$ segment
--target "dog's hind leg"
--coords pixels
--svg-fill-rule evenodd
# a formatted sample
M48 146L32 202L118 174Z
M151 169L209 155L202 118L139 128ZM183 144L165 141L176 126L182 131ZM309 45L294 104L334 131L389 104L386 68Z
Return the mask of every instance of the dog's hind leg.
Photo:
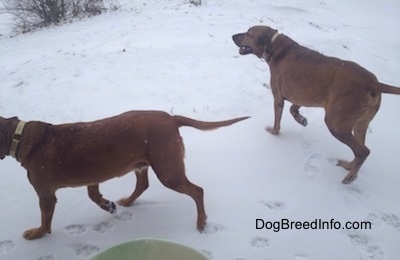
M137 198L149 187L148 174L148 167L146 167L139 170L135 170L135 173L137 178L136 187L133 193L127 198L120 199L117 203L122 206L128 207L132 205Z
M98 205L104 210L111 213L112 214L116 213L116 207L115 203L105 199L103 197L99 190L99 185L97 184L93 185L91 185L87 186L88 194L91 200L97 204Z
M297 104L292 104L292 106L290 108L290 112L296 121L303 126L306 126L308 123L307 119L299 113L300 106L296 105Z
M362 122L358 124L353 128L353 130L355 139L360 143L365 144L366 134L368 128L369 122Z
M339 161L338 165L343 167L347 169L350 168L350 172L348 174L342 181L343 184L348 184L355 180L357 176L359 170L364 162L368 156L370 152L370 150L363 144L359 144L354 137L354 136L349 133L347 134L342 134L338 133L340 134L334 134L336 138L348 145L352 150L355 156L354 160L353 161L348 163L344 161Z
M354 125L353 129L354 135L356 139L359 143L365 144L366 135L368 128L369 124L372 120L378 111L379 109L379 105L377 105L368 110L367 110L365 115Z
M190 182L186 177L179 173L179 176L183 176L182 177L170 179L165 179L159 178L162 183L167 187L178 192L185 194L191 197L195 201L197 209L198 216L197 217L197 230L202 231L206 224L206 220L207 218L204 207L204 202L203 197L204 192L202 188Z
M188 195L195 201L197 209L197 228L200 232L205 228L207 218L204 207L203 189L190 182L185 175L185 168L183 160L184 154L184 150L182 142L179 136L175 138L170 137L171 141L168 143L163 144L163 149L156 147L153 148L153 152L151 158L151 166L152 168L163 185L175 191Z
M337 165L341 166L350 171L346 177L342 181L343 184L348 184L355 180L357 176L359 170L371 151L362 143L358 141L362 139L362 133L360 137L356 135L356 138L352 133L352 128L350 127L346 128L342 127L336 127L331 123L326 120L328 127L331 132L337 139L350 147L353 152L355 157L352 162L348 162L340 160Z

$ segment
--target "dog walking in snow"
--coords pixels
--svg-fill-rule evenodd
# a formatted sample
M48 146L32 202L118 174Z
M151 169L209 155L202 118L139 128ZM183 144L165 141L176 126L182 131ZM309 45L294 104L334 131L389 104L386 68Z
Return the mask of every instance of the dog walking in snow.
M248 118L244 117L218 122L203 122L181 116L173 116L160 111L131 111L114 117L87 123L78 123L55 125L37 121L24 122L15 117L7 119L0 117L0 159L4 159L8 155L14 156L28 172L28 177L39 198L41 214L41 226L25 231L24 237L29 240L39 238L46 234L51 232L51 224L56 202L55 191L60 188L69 187L87 186L88 194L91 200L103 209L111 213L116 212L116 207L114 203L104 198L99 191L99 184L111 178L122 176L134 170L137 178L136 188L130 196L120 200L118 204L124 206L129 206L148 188L148 167L151 166L160 181L167 187L178 192L189 195L195 202L197 207L197 230L202 231L206 223L206 216L203 199L203 189L190 182L185 175L184 162L184 144L177 128L184 126L188 126L203 130L210 130L230 125Z
M280 130L280 123L285 100L291 102L290 112L296 121L303 126L307 126L307 119L299 113L300 106L313 107L323 107L325 111L325 122L333 136L351 148L355 157L351 163L340 159L337 164L350 171L347 176L343 179L342 183L347 184L352 182L356 178L360 168L371 151L365 145L365 139L368 126L378 111L381 100L381 93L400 94L400 89L378 82L376 76L356 63L326 56L302 46L284 34L279 34L277 30L264 26L253 26L246 32L233 35L233 40L238 47L241 55L253 54L266 61L269 66L271 75L270 84L274 99L275 125L266 129L272 134L277 135Z

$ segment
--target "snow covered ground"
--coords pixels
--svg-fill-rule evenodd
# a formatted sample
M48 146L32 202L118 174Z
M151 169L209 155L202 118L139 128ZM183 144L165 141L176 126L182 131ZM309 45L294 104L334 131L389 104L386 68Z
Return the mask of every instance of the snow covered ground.
M376 74L380 81L400 87L400 30L399 2L395 0L338 1L334 0L282 1L248 0L203 0L203 6L196 7L183 0L121 0L121 9L115 12L26 34L16 35L12 33L8 15L0 14L0 116L5 117L17 116L24 120L40 120L53 123L88 121L115 115L128 110L156 109L204 120L217 120L249 115L253 118L229 127L209 132L180 128L186 147L186 167L189 180L204 188L208 223L205 234L195 230L196 215L195 204L190 198L167 189L151 174L150 187L131 208L119 207L115 216L101 210L87 198L85 187L58 190L58 199L51 234L34 241L26 241L22 236L23 230L40 225L40 214L37 197L26 177L25 170L11 157L0 162L0 259L88 259L103 249L128 240L149 237L172 240L192 247L215 259L279 260L347 259L392 260L400 257L400 177L398 166L400 147L400 96L384 95L380 111L370 126L366 142L372 152L360 171L359 178L349 186L339 183L347 173L332 163L334 158L352 159L351 151L331 136L324 123L324 111L319 108L302 108L309 124L305 129L295 122L285 108L280 136L272 136L263 129L273 121L272 96L269 90L269 71L267 65L253 56L240 56L230 36L245 31L252 25L265 24L278 29L300 43L328 55L355 61ZM256 229L256 219L273 222L283 219L294 221L334 220L343 224L347 221L370 221L372 229L280 230ZM131 193L135 184L134 174L103 183L100 188L106 198L116 200Z

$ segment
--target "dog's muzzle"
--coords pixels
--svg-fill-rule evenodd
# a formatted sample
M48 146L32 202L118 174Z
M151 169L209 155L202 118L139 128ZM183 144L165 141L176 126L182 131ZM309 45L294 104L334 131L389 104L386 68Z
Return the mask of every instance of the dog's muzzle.
M242 45L242 42L243 34L235 34L237 35L233 35L232 38L234 42L239 48L239 52L241 55L245 55L254 53L254 51L252 47L246 45Z
M239 53L242 55L252 54L253 53L253 49L251 47L247 46L240 46Z

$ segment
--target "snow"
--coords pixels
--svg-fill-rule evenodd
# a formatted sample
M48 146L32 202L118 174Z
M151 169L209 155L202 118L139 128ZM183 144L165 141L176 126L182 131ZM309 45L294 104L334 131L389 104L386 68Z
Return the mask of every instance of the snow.
M194 248L214 259L293 259L297 260L328 259L399 259L400 223L398 158L400 139L400 96L384 95L380 111L370 125L367 142L372 152L360 171L359 178L349 186L340 184L347 172L333 164L334 158L352 159L351 151L331 136L324 123L324 111L319 108L302 108L302 112L308 119L309 125L305 128L295 123L285 107L280 136L271 136L264 129L273 122L272 96L269 89L269 68L254 56L240 56L231 38L233 34L246 31L251 25L262 24L275 28L302 44L327 55L355 61L377 75L379 81L400 87L398 73L400 69L399 2L395 0L338 1L324 0L295 1L235 0L203 1L203 5L196 7L183 0L121 0L121 7L118 11L24 34L16 34L11 31L10 16L0 14L0 116L5 117L17 116L23 120L40 120L53 123L88 121L115 115L130 110L162 110L203 120L219 120L248 115L251 119L211 132L203 132L189 128L180 128L186 149L185 163L189 180L204 188L208 222L205 234L196 231L196 211L194 202L190 198L167 189L151 174L150 187L131 208L119 207L115 216L103 211L88 199L85 187L60 189L57 193L58 201L52 224L52 233L38 240L28 241L22 237L23 230L39 226L40 216L37 197L26 176L25 170L13 159L8 157L0 162L0 259L88 259L100 251L125 241L147 237L171 240ZM256 229L256 219L274 222L283 219L298 221L369 221L373 224L370 230L345 229L333 230L279 230ZM101 184L103 196L114 201L131 193L135 184L134 173Z

